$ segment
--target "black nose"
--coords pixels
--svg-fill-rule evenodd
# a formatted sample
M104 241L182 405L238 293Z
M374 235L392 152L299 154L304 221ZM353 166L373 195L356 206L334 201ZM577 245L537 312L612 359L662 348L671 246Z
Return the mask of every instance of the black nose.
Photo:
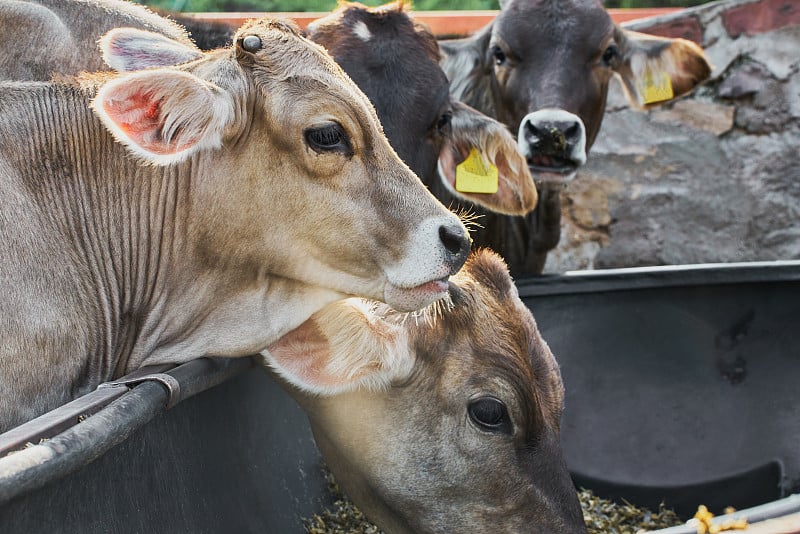
M530 147L533 154L552 155L562 157L567 156L572 147L579 143L583 135L583 131L577 120L528 120L523 128L524 136Z
M451 275L456 273L463 265L466 260L470 250L471 244L469 237L464 228L460 225L454 223L452 224L443 224L439 229L439 238L447 253L447 260L451 267Z

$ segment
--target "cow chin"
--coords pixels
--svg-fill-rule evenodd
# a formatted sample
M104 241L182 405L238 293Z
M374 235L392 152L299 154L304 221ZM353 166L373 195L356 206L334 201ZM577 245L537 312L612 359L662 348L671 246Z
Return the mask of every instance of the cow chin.
M565 186L573 181L577 174L577 169L575 169L570 172L555 172L546 170L542 167L538 166L529 165L529 169L538 188L541 186Z
M427 306L447 295L449 285L448 278L428 282L412 288L403 288L388 284L384 292L384 301L390 306L396 310L402 312L408 312L418 310Z

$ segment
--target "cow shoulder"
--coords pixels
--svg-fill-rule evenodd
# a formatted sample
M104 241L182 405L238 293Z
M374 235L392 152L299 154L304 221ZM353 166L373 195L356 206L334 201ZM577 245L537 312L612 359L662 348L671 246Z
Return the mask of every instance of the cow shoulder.
M9 51L0 56L0 79L15 80L45 80L50 78L53 64L53 55L57 56L59 61L69 61L75 47L72 33L55 12L44 6L28 2L10 0L0 2L0 26L3 30L0 34L0 50ZM27 51L23 60L18 53L10 53L14 51Z
M668 38L658 37L615 27L615 39L621 56L614 70L621 78L631 104L637 107L645 107L667 101L687 93L710 76L711 67L702 49L691 41L680 38Z

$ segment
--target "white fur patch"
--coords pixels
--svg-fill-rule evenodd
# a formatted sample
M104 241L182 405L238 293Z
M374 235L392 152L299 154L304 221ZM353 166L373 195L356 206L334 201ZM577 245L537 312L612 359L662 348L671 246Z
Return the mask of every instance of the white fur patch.
M520 124L518 135L518 150L526 158L531 157L529 144L524 135L524 129L526 124L531 123L535 124L545 122L564 122L575 121L579 125L580 131L579 139L573 146L569 156L577 165L584 165L587 159L586 150L586 130L582 120L576 115L561 109L547 108L530 113L524 117Z
M419 286L438 280L445 280L450 274L449 254L442 241L440 234L440 228L446 228L454 234L460 233L467 237L466 229L456 215L452 214L447 216L424 219L409 236L406 253L397 264L385 269L388 284L384 292L384 301L399 311L412 311L426 306L446 294L446 286L440 294L435 294Z
M372 39L372 35L366 24L362 21L358 21L351 28L354 34L358 37L364 42L368 42Z

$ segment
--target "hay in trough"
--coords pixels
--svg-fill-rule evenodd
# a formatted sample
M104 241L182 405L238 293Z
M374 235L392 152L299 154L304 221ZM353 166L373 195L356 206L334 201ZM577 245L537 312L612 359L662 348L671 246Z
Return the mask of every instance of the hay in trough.
M627 503L619 504L596 496L589 490L582 489L578 494L588 534L635 534L640 531L654 530L682 524L683 522L674 511L662 507L656 512ZM343 494L331 473L325 468L324 473L329 489L334 499L333 507L303 521L308 534L383 534L379 528L371 523L357 507Z

